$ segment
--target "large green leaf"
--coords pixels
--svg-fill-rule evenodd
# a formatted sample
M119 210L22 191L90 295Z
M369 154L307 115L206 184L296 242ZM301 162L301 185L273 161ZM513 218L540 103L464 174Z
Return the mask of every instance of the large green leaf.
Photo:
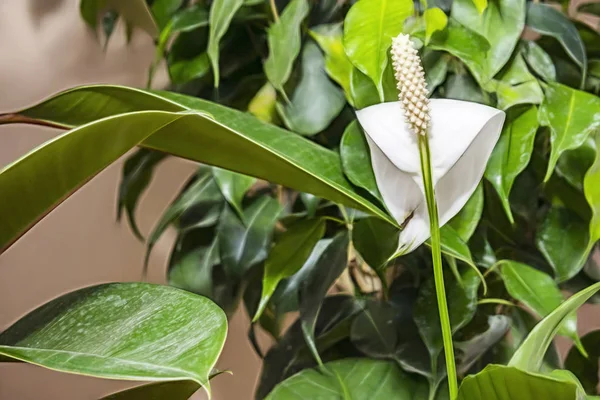
M555 272L555 278L559 283L570 279L576 275L583 268L589 253L588 248L589 236L587 223L583 220L574 212L564 207L554 206L547 214L536 232L536 244L541 253L542 253Z
M247 191L253 186L256 181L254 178L230 171L214 167L213 172L214 179L222 193L224 197L242 218L243 213L242 208L242 201Z
M527 6L527 16L526 23L529 28L543 35L547 35L553 37L560 42L568 54L583 70L583 79L585 79L587 64L587 58L584 44L575 26L569 19L569 18L559 11L545 4L530 2Z
M460 212L448 222L449 226L453 228L462 241L466 243L470 239L479 223L483 210L484 202L483 185L480 183Z
M589 352L588 357L585 357L573 347L570 351L565 361L565 367L575 375L581 383L586 392L590 394L598 394L599 375L598 374L599 370L600 348L600 331L596 330L589 333L582 338L582 343Z
M513 261L505 260L502 263L500 272L508 293L515 299L523 303L534 312L541 317L545 317L549 315L560 306L563 301L563 297L557 285L551 277L544 273L524 264ZM577 332L577 319L576 314L572 314L565 318L561 328L560 333L571 338L578 347L583 350Z
M285 93L283 85L287 82L292 71L293 63L299 54L301 45L301 35L300 28L302 22L309 12L309 3L305 0L292 0L286 7L281 15L281 18L269 27L268 32L269 55L264 64L265 73L270 83L281 93Z
M338 115L346 104L344 93L340 88L330 81L325 70L325 62L324 57L315 42L309 42L304 45L302 56L302 66L301 77L291 98L291 103L277 104L277 108L286 126L293 131L308 136L312 136L326 129Z
M325 70L330 77L341 86L351 104L352 104L350 85L351 72L353 67L344 50L342 42L342 24L322 25L312 28L310 32L311 35L319 45L325 54Z
M523 104L540 104L544 96L542 89L536 78L530 73L522 55L517 52L506 68L502 70L498 76L498 80L490 83L485 89L489 91L495 91L497 96L497 108L506 110L516 105Z
M458 22L481 35L488 41L491 47L485 59L485 67L484 74L480 83L485 83L486 79L492 78L508 61L519 40L525 24L525 2L520 0L502 0L489 2L488 6L482 14L471 0L453 0L452 15Z
M585 175L583 182L585 197L592 211L592 216L589 228L589 238L590 242L588 246L591 246L600 239L600 185L598 184L600 181L600 150L600 134L596 133L594 140L595 140L596 157L593 164Z
M353 64L362 72L370 78L377 88L381 102L385 99L383 84L383 77L388 61L388 52L392 38L402 32L403 21L413 14L413 2L409 0L366 0L355 3L347 14L344 24L344 46L346 53Z
M508 399L531 400L545 399L560 400L574 400L578 399L577 385L557 378L528 372L515 368L492 364L476 375L467 376L461 384L457 400L503 400Z
M353 184L366 190L376 198L381 200L381 195L378 188L374 173L371 167L371 161L369 149L364 135L357 121L353 121L345 129L340 145L340 155L344 173Z
M538 114L536 106L532 106L525 111L521 113L511 110L508 115L508 120L504 126L499 140L494 149L486 167L485 176L488 181L493 185L498 194L504 209L511 223L515 223L510 206L509 196L514 182L516 178L525 168L529 163L533 148L535 136L538 126Z
M481 35L465 27L452 19L448 23L447 29L441 34L433 36L426 48L434 50L443 50L457 57L463 61L480 84L487 82L492 76L488 76L487 67L488 63L486 55L490 49L490 43Z
M352 232L352 239L354 246L366 263L374 269L378 270L384 267L396 251L398 246L400 230L380 220L371 217L361 219L354 224Z
M162 400L166 398L170 400L188 400L200 387L197 382L189 381L174 381L170 382L163 382L140 385L130 389L114 393L102 398L101 400Z
M347 359L324 364L324 372L314 369L306 369L277 385L267 398L267 400L288 400L311 399L328 400L349 399L366 399L391 398L401 400L408 400L413 398L412 393L413 383L410 377L401 371L395 363L388 361L381 361L366 359Z
M200 99L164 92L160 95L117 86L93 86L74 89L62 93L38 105L14 114L0 115L0 124L23 122L65 127L89 124L72 130L47 143L0 171L1 210L11 210L0 216L3 228L0 232L0 249L4 249L84 183L135 145L140 144L146 147L264 179L359 209L367 211L396 225L392 218L356 192L344 177L338 155L293 133L259 121L252 116ZM200 110L213 116L207 118Z
M259 308L254 318L254 321L261 315L269 300L276 289L278 284L281 280L291 276L298 272L305 263L311 254L315 246L325 233L325 220L318 218L313 219L302 220L292 225L287 231L283 233L274 246L265 262L262 291Z
M211 5L209 19L209 37L207 53L212 65L214 80L214 86L219 87L219 44L221 39L227 31L234 15L243 4L244 0L214 0Z
M225 314L208 299L170 287L141 283L124 283L120 284L106 284L82 289L62 296L29 313L0 335L0 354L10 358L66 372L115 379L158 381L191 380L209 389L208 380L225 341L227 326Z
M236 278L241 278L252 266L265 260L269 251L274 227L282 210L281 205L274 199L268 196L262 196L243 211L243 220L229 209L225 209L220 219L218 228L219 248L223 265L229 277Z
M577 148L583 144L590 134L600 127L600 98L591 94L551 82L546 88L546 94L545 99L540 108L539 118L542 125L549 126L551 131L551 153L545 180L548 181L554 169L559 158L564 151Z
M529 371L536 372L542 364L543 358L554 337L561 327L579 307L600 290L600 282L588 287L573 295L559 306L551 313L538 323L525 340L519 347L511 359L509 365Z

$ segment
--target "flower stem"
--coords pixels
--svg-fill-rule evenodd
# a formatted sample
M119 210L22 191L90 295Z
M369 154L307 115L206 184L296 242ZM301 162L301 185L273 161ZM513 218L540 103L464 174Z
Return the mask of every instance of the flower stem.
M418 134L419 148L421 163L421 167L430 222L431 238L431 247L435 287L444 348L450 398L452 400L456 399L458 392L458 385L452 338L452 334L444 283L441 250L441 239L438 218L438 213L433 184L431 165L429 144L427 135Z

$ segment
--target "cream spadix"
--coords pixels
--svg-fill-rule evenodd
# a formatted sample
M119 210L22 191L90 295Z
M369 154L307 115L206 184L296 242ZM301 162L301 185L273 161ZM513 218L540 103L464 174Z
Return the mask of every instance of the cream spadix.
M372 165L378 187L388 211L403 228L399 240L398 253L403 254L413 250L430 237L430 225L424 191L417 134L424 134L428 136L431 158L433 180L441 227L459 212L473 193L482 177L488 160L500 134L505 117L505 113L497 109L476 103L445 99L422 100L427 91L420 82L424 79L417 52L411 47L407 50L405 38L401 36L395 39L392 48L392 55L401 101L378 104L357 111L358 120L365 131L370 150Z

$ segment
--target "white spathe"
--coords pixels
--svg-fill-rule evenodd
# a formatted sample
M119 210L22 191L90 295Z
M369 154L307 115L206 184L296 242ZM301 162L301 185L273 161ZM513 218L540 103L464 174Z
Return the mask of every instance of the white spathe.
M505 117L504 111L476 103L446 99L431 99L429 104L431 121L428 132L433 180L438 208L440 227L446 223L461 210L476 188L484 173L487 162L500 135ZM417 135L406 124L401 102L389 102L371 106L357 111L358 119L366 135L370 149L372 165L378 187L388 210L397 222L405 227L400 234L397 255L409 253L430 237L430 226L423 184Z

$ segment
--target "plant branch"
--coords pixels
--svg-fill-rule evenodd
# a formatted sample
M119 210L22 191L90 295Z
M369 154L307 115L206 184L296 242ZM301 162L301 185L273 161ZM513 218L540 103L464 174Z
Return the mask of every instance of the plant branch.
M434 189L433 185L429 145L427 136L419 134L419 148L421 163L421 167L430 222L432 258L434 273L434 278L438 308L442 334L448 379L450 398L452 400L456 399L458 391L457 375L453 348L451 327L445 290L441 252L441 238L438 217L438 212Z

